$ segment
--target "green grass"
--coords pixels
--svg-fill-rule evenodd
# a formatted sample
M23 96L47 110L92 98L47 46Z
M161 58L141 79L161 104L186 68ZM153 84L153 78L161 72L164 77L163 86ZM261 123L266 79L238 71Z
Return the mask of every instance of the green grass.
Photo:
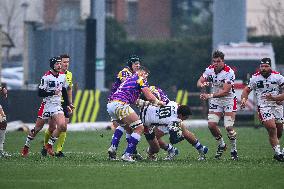
M66 157L61 159L49 157L41 157L39 152L42 146L43 132L32 142L30 157L24 158L20 157L20 150L24 143L26 134L22 132L12 132L7 134L5 149L14 155L10 158L0 158L0 189L13 188L97 188L107 188L122 189L135 188L160 188L166 189L171 188L175 189L194 188L228 188L232 189L237 188L284 188L284 163L273 160L273 152L268 142L267 132L263 128L259 129L249 128L237 128L238 134L238 149L240 161L230 161L229 150L225 152L224 157L220 160L215 160L214 156L216 149L216 143L207 128L192 130L203 144L207 145L210 150L207 156L207 160L203 162L196 161L198 154L194 148L185 141L175 146L180 149L180 154L174 161L168 162L162 160L166 155L164 151L159 152L159 162L150 162L145 160L131 164L119 161L117 162L111 162L107 160L107 151L112 133L111 131L81 132L68 132L65 148ZM144 137L138 147L139 150L145 157L146 141ZM119 155L121 154L126 144L124 139L120 145Z

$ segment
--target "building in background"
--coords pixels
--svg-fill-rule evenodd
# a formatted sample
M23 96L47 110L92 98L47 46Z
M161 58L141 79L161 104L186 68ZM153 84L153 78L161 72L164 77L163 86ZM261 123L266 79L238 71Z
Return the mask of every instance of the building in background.
M265 35L277 36L284 35L284 26L283 22L284 18L284 1L282 0L248 0L246 1L247 5L247 20L246 22L249 36L267 36Z

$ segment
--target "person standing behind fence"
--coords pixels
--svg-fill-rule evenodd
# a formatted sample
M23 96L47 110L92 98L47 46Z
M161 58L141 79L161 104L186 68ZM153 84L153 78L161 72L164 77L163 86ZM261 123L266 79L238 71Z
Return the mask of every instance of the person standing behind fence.
M208 126L212 134L215 138L218 143L217 151L215 156L216 160L220 158L227 147L222 136L221 131L218 127L219 120L224 114L224 126L227 132L227 135L232 145L231 150L231 158L234 160L238 160L238 157L236 144L237 138L237 134L233 126L234 124L237 107L237 101L234 90L234 84L235 76L234 72L230 67L225 64L224 60L224 56L223 52L217 50L213 52L212 59L212 64L206 68L202 75L199 79L197 83L197 87L203 89L210 84L212 85L210 94L205 93L201 93L200 99L205 100L209 100Z
M284 77L280 73L276 72L271 69L271 58L263 58L260 62L260 71L256 73L251 77L248 85L244 89L241 96L241 108L245 108L249 93L254 90L256 95L257 101L258 110L259 118L267 130L269 137L269 141L275 153L274 158L279 161L284 162L284 157L280 147L279 139L281 138L283 130L283 107L282 103L278 103L278 100L284 100L283 94L279 95L284 87Z
M69 71L70 56L66 54L62 54L64 55L60 55L61 61L61 72L65 74L66 76L66 80L68 84L67 93L70 104L69 106L73 109L74 109L74 107L72 103L72 89L73 85L72 78L72 72ZM46 152L45 145L47 144L50 137L54 129L56 128L55 121L54 119L49 119L48 123L50 128L46 129L44 139L44 145L41 151L42 156L46 156L47 154L47 150ZM56 151L55 156L58 157L63 157L65 156L63 152L63 146L65 142L66 136L66 131L62 132L61 132L57 141ZM65 118L65 125L67 129L67 124L69 123L70 113L68 112L67 105L67 104L62 97L62 102L61 102Z
M6 132L7 122L5 113L1 105L0 106L0 158L3 157L10 157L11 155L4 151L4 145ZM2 96L3 94L4 98L7 98L7 90L4 86L0 87L0 92Z

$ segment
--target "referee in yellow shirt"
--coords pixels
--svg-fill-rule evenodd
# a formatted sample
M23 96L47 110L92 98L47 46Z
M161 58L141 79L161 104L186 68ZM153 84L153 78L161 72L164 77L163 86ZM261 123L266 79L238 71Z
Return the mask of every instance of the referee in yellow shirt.
M61 72L65 73L68 84L67 92L70 105L72 109L74 108L72 102L72 89L73 85L72 78L72 72L68 71L70 60L70 56L66 54L62 54L64 55L60 55L61 59L61 63L62 67L61 68ZM66 130L65 132L61 132L57 141L57 144L55 156L58 157L63 157L65 156L63 152L63 146L65 142L66 136ZM50 138L52 131L56 128L55 121L51 119L49 119L48 124L49 124L49 128L45 131L44 141L44 145L47 143L49 138ZM65 117L65 126L67 130L67 125L69 122L70 114L67 109L67 105L64 101L62 98L62 105ZM46 151L44 147L41 152L43 156L46 156Z

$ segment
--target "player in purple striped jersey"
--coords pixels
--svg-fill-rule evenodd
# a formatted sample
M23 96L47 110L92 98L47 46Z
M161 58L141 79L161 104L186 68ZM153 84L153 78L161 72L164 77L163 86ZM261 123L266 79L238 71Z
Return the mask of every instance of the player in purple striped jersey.
M107 110L112 119L115 120L126 128L130 129L133 131L128 141L128 145L121 159L124 161L135 162L132 157L133 152L134 152L144 130L144 126L135 111L129 106L135 104L141 93L141 92L145 95L146 99L157 106L164 105L164 102L158 100L151 92L148 86L147 79L149 72L146 68L140 67L138 71L131 77L127 78L120 86L114 94L110 96L109 101L107 105Z
M140 65L141 61L139 57L135 55L130 56L130 57L127 62L127 66L120 71L117 75L115 82L112 87L111 92L108 98L109 102L112 95L113 95L121 84L123 82L129 77L131 77L140 67ZM117 160L116 157L116 152L121 138L124 132L124 127L119 125L116 121L112 120L112 125L115 129L114 134L113 133L111 144L108 150L109 158L109 160ZM128 141L131 135L131 130L126 130L126 140ZM136 159L142 159L141 155L136 151L134 152Z

